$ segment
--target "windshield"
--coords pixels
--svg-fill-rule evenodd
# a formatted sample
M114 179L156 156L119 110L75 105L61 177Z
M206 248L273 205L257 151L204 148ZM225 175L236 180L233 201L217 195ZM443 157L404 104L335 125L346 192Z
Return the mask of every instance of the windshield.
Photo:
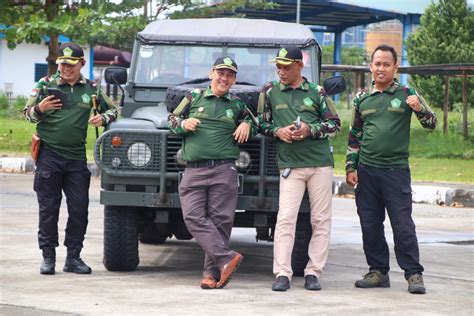
M278 79L275 64L268 62L276 56L277 48L229 47L197 46L177 46L169 45L151 46L141 45L138 50L138 55L135 66L135 74L134 81L136 84L169 85L174 85L200 78L207 78L210 69L216 58L226 55L234 59L238 66L239 71L237 77L237 81L242 81L260 86L269 81ZM303 69L303 75L311 81L315 81L311 73L312 63L310 56L310 47L303 52L305 66Z

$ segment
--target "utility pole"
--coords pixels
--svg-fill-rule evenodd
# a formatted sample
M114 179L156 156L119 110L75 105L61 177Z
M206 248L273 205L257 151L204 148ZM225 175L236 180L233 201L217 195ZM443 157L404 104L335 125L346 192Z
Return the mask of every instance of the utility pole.
M300 24L300 16L301 4L301 0L297 0L296 18L296 23L299 24Z

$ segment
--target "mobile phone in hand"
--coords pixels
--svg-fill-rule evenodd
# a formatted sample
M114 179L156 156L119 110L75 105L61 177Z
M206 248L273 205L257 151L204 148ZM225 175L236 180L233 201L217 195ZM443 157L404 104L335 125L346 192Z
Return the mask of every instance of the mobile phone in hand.
M47 88L48 94L48 95L52 95L56 98L60 99L62 104L63 108L67 106L67 95L63 92L56 88Z

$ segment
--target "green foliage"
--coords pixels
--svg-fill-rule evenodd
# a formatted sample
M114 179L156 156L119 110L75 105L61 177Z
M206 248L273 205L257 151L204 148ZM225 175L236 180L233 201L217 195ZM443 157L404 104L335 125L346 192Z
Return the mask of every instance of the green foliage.
M342 64L347 65L363 65L369 63L369 57L365 49L357 47L343 47L341 52L342 58ZM342 95L342 99L347 99L349 104L354 96L354 84L355 76L353 72L346 72L342 74L346 80L347 87L346 91ZM322 64L333 64L333 59L334 45L329 45L327 46L323 46L322 49L323 54L322 59ZM322 76L323 80L333 75L332 73L327 73Z
M439 0L431 4L426 10L424 14L421 18L421 24L416 31L410 35L406 43L409 62L412 65L435 64L462 63L472 63L474 59L474 14L471 8L467 6L466 0ZM412 78L412 84L422 92L429 103L433 106L442 107L443 103L444 83L444 78L436 76L414 76ZM462 86L461 79L457 78L450 78L450 104L462 102ZM472 78L468 80L468 99L472 100L474 96L474 81Z
M23 116L22 111L28 99L22 96L18 96L16 99L10 100L5 94L1 93L0 94L0 116L2 117L15 118L19 118Z

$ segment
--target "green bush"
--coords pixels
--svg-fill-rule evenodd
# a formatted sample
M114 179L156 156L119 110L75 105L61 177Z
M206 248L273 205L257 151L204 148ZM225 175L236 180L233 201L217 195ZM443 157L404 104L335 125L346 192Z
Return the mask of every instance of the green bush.
M27 98L23 96L17 96L16 99L10 100L4 93L0 93L0 116L2 117L13 118L21 118L23 115L22 111L27 101Z

